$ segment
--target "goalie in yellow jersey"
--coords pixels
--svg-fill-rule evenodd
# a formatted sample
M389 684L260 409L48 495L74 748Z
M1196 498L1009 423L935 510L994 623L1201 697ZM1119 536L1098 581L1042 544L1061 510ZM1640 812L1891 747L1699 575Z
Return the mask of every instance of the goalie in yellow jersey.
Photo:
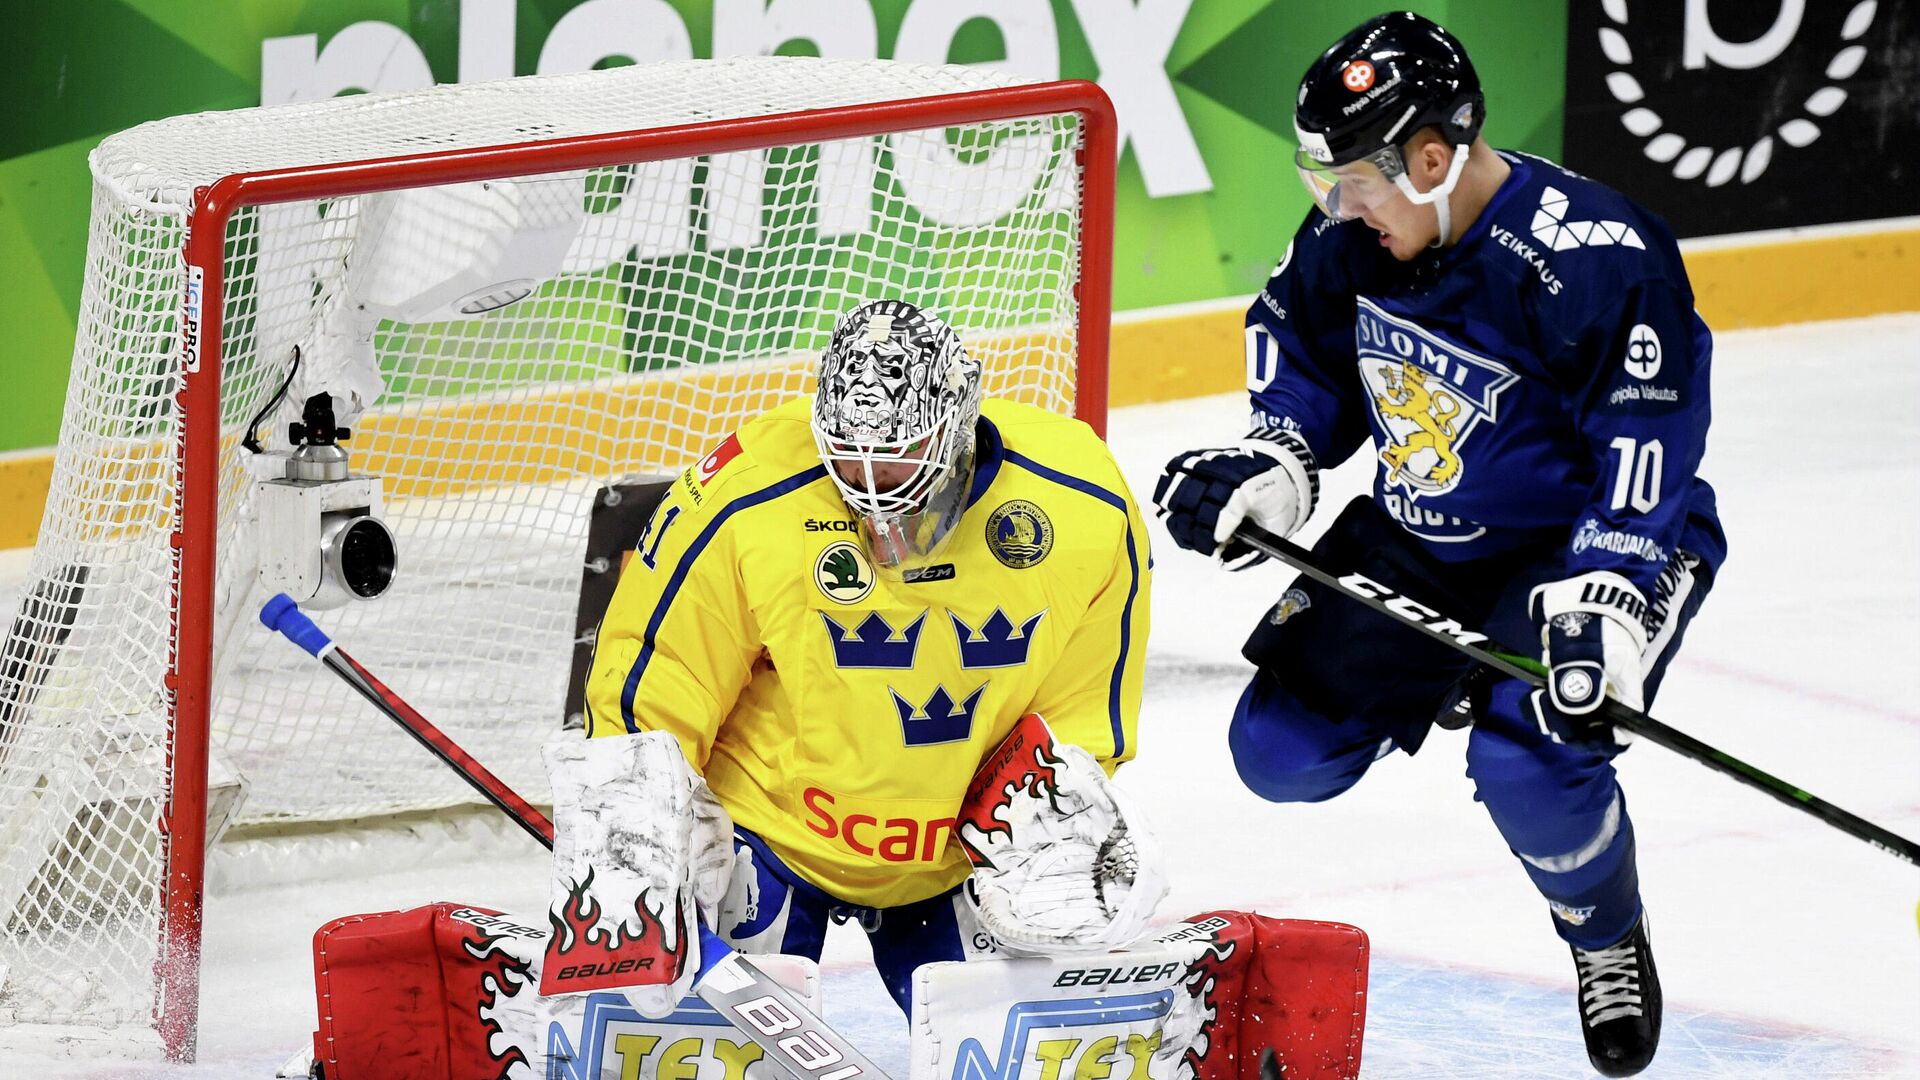
M579 942L657 938L652 993L628 996L656 1016L673 1007L699 966L695 913L738 950L819 956L828 923L856 921L866 930L883 981L905 1010L916 966L995 952L1104 951L1138 937L1167 888L1156 845L1110 772L1135 753L1151 571L1143 520L1106 445L1082 422L1017 403L981 400L980 367L946 323L909 303L879 299L842 317L822 358L815 395L753 419L677 478L654 514L603 620L587 689L589 739L550 747L557 825L554 925L580 924ZM586 972L609 986L634 979L605 965L554 963L548 971Z

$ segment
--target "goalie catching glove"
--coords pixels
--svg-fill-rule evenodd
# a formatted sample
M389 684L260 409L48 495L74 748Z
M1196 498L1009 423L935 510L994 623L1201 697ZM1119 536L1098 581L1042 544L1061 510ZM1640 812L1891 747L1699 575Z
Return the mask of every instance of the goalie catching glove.
M552 926L539 988L542 995L621 989L638 1012L657 1019L670 1013L689 990L701 966L699 925L704 914L709 922L726 889L732 865L732 822L701 778L693 772L677 740L663 731L592 739L570 736L547 745L544 752L554 794L555 835L550 918Z
M1106 951L1139 938L1167 889L1160 853L1138 810L1084 748L1056 742L1040 716L1028 714L977 770L960 815L958 834L975 869L964 890L981 926L1003 951L1020 955Z

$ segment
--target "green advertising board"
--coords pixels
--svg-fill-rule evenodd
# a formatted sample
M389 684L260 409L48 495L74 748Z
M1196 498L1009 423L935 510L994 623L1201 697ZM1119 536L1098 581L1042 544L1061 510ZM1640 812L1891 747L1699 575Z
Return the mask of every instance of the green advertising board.
M9 388L0 402L0 451L50 446L56 441L85 267L91 182L85 155L106 135L150 119L183 113L688 56L765 52L1003 65L1030 76L1097 79L1114 99L1126 138L1119 178L1114 307L1127 310L1250 294L1263 282L1307 205L1292 168L1291 101L1298 77L1316 53L1380 6L1355 0L396 0L95 0L87 5L17 5L9 14L16 55L0 75L0 90L15 109L0 131L0 256L8 287L0 291L1 363ZM1472 49L1490 101L1489 137L1496 145L1559 156L1567 12L1562 3L1530 0L1437 0L1407 5L1451 26Z

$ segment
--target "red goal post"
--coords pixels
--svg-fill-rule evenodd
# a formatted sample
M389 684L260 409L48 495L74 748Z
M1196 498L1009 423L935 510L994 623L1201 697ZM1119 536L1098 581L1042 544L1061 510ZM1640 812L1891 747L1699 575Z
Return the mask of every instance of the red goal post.
M246 593L247 570L232 568L234 485L222 462L234 454L236 403L228 397L229 274L258 251L235 251L235 219L246 210L300 202L317 203L382 193L737 153L1060 116L1077 118L1072 211L1076 233L1067 289L1071 296L1070 393L1074 414L1104 432L1117 131L1111 103L1091 82L1061 81L859 102L609 132L228 174L194 188L186 218L177 319L178 388L169 396L177 421L166 431L172 475L163 481L166 559L172 565L164 673L165 785L154 831L164 872L156 886L158 939L151 964L151 1017L167 1057L191 1061L197 1040L209 763L217 747L215 700L222 678L230 688L239 677L215 653L237 616L217 609L220 596ZM32 885L8 886L0 867L0 902L34 903L50 870L31 869ZM98 560L53 554L35 562L35 572ZM88 859L73 831L58 841L66 863ZM702 310L713 287L697 283L687 291L687 310ZM0 725L0 761L34 714L14 732ZM47 1013L27 1020L85 1024L92 1019ZM138 860L120 858L113 871L137 875ZM77 641L84 640L89 608L79 603ZM135 823L118 842L137 845L143 840ZM0 985L0 1018L12 1006ZM823 78L834 77L833 62L821 61ZM8 796L7 776L0 772L0 801ZM791 385L778 383L770 393L791 393ZM564 684L564 661L552 673ZM976 261L966 273L986 273ZM250 762L268 752L255 747Z

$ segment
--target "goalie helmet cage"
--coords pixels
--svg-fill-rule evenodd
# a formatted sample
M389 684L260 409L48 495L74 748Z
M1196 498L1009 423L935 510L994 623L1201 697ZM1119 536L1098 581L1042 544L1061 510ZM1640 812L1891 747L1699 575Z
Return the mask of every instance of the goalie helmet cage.
M281 828L469 804L472 794L298 651L273 642L252 617L262 602L244 435L284 384L289 389L259 429L280 442L306 395L324 391L360 410L346 444L357 472L385 478L385 516L399 543L400 572L388 597L322 613L321 621L480 759L536 801L546 796L537 747L560 726L590 498L621 475L681 470L746 418L809 390L812 365L837 316L863 300L892 294L942 313L984 363L987 391L1104 423L1116 132L1110 102L1089 82L1028 83L993 69L764 57L638 66L172 118L109 137L93 152L93 219L68 403L40 537L0 671L0 1027L106 1033L187 1061L195 1055L210 761L251 785L232 821Z

